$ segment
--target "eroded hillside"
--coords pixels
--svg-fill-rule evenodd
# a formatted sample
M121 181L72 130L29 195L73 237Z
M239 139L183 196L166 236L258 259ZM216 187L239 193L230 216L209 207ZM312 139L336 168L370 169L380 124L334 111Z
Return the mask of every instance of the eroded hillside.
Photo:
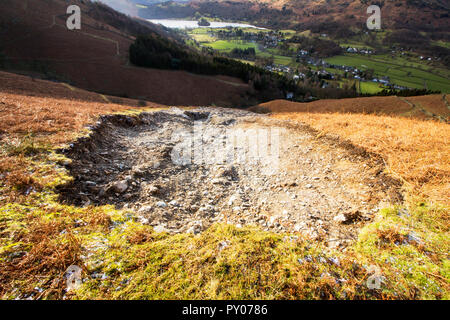
M248 112L215 108L136 108L138 101L128 99L116 104L104 100L112 98L61 84L1 73L0 92L1 143L0 152L0 295L3 299L442 299L448 298L448 210L443 204L418 195L409 188L401 190L407 201L398 198L398 180L408 187L405 170L397 177L391 166L397 153L417 159L415 152L402 142L405 127L416 132L407 141L421 145L433 167L440 168L442 175L428 175L437 191L442 191L448 156L438 148L448 129L444 123L371 115L323 114L334 134L326 134L317 125L325 122L310 123L314 129L293 119L276 120ZM270 133L280 128L287 132L280 135L279 167L272 156L267 166L254 162L217 167L209 161L221 155L215 141L234 128ZM201 138L206 164L188 165L184 146L196 121L207 128ZM79 266L82 282L74 291L67 286L68 266ZM380 278L379 287L367 285L374 276ZM385 129L368 135L374 124ZM334 236L338 236L344 244L331 245ZM243 131L246 139L254 137L251 131ZM309 114L306 119L316 119L322 114ZM348 136L357 127L361 135ZM278 139L269 139L271 151ZM367 151L389 149L389 153ZM337 133L353 141L344 141Z

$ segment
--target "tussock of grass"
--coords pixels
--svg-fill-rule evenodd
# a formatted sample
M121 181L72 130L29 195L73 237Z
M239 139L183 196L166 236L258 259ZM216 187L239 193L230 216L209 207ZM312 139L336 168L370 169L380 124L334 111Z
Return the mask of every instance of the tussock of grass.
M430 208L424 205L408 210L404 208L391 208L381 211L376 221L365 228L356 244L345 252L338 252L325 248L322 244L287 235L274 234L252 227L239 228L218 223L200 235L185 234L177 235L155 233L152 228L135 221L132 213L113 210L110 206L79 208L57 204L55 196L46 195L39 203L9 204L0 208L0 222L2 229L0 260L0 293L3 298L139 299L361 299L448 298L448 260L449 240L443 236L449 229L442 229L449 214L442 208ZM65 292L64 272L71 263L82 267L84 283L78 291L70 293ZM366 285L373 264L380 269L383 280L380 290L371 290Z

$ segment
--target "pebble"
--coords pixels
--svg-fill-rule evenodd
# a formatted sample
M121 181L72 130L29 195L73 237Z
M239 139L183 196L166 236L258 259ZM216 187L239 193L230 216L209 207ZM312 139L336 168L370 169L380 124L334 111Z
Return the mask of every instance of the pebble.
M339 214L332 219L335 221L341 223L343 223L347 221L347 217L343 214Z

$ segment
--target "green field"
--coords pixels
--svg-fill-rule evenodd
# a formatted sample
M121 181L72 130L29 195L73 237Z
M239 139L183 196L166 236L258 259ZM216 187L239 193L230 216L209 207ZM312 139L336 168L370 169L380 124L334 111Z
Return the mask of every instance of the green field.
M436 66L436 62L421 60L414 54L392 54L388 53L368 56L356 54L345 54L325 59L328 62L332 64L352 66L362 70L373 69L376 77L388 76L392 84L413 88L426 88L430 90L440 91L444 93L450 93L450 70ZM214 36L218 29L197 28L189 31L190 36L202 45L227 54L235 48L243 49L250 48L254 48L258 58L266 58L273 57L275 64L291 66L299 65L289 56L280 55L280 50L272 48L260 48L257 43L248 41L236 40L219 40ZM359 39L350 39L339 44L344 47L369 48L368 39L363 38ZM370 82L361 82L361 93L376 93L382 90L376 83ZM292 37L296 33L291 30L280 30L285 33L287 38ZM342 70L327 68L329 72L342 75L345 73ZM261 30L249 29L242 29L246 32L261 32ZM377 33L377 41L383 37L383 33Z
M370 57L352 54L332 57L325 60L329 63L340 65L352 66L363 70L368 69L373 69L377 77L388 76L393 84L415 88L422 88L426 87L431 90L438 90L445 93L450 93L450 81L448 78L448 71L444 69L440 69L419 63L415 61L410 61L403 58L395 58L385 55L374 56Z
M343 42L339 43L340 46L345 48L347 47L351 47L361 49L369 48L367 49L372 49L374 48L370 46L365 44L355 42L347 41L348 42Z
M272 54L268 52L263 52L259 51L261 52L257 52L257 54L259 57L263 57L267 58L272 57L274 58L274 62L275 64L284 65L288 66L293 64L292 58L291 57L283 56L275 54Z
M230 29L228 28L196 28L194 29L189 29L188 33L189 35L196 34L205 34L216 33L219 31L226 31ZM268 29L243 28L238 28L240 29L244 32L251 33L258 33L262 32L264 33L272 31ZM294 31L284 30L281 32L290 33Z

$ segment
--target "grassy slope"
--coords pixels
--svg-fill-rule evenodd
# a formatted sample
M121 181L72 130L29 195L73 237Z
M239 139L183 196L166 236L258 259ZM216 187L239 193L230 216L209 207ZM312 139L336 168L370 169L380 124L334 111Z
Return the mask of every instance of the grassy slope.
M359 82L360 88L360 92L363 94L375 94L383 90L383 87L379 87L381 86L377 83L371 82L361 81Z
M427 88L431 90L438 90L445 93L450 92L450 87L449 80L444 76L448 76L447 71L443 69L437 71L441 72L441 75L437 75L435 70L430 67L414 62L410 62L400 58L394 58L383 56L379 56L367 57L359 55L343 55L325 59L329 63L356 67L362 69L374 69L376 76L389 76L391 81L392 82L399 85L416 88L424 88L424 83L426 82Z
M22 298L45 299L65 298L126 299L206 299L210 298L309 299L359 299L449 298L448 281L450 276L447 255L449 249L448 232L448 212L440 205L411 202L403 208L388 208L380 211L375 221L364 228L357 243L342 253L293 235L277 235L249 227L239 228L218 224L199 235L180 235L156 234L152 228L134 220L132 212L118 211L109 206L78 208L58 203L54 188L71 178L61 165L69 160L55 153L53 149L78 137L82 127L93 122L98 114L109 112L126 112L132 116L136 111L129 111L123 106L89 101L82 91L83 97L71 97L69 91L67 99L51 97L58 84L37 81L39 93L45 97L45 104L56 111L51 114L45 114L47 118L18 116L11 119L16 125L2 127L0 171L2 178L0 188L0 297L5 299ZM21 109L33 113L40 97L8 93L2 94L0 109L1 118L10 112L4 105L20 105ZM85 282L77 292L65 293L64 272L72 263L82 267ZM371 291L366 285L367 279L374 275L372 265L379 268L382 281L381 289ZM66 125L72 119L61 116L74 108L75 103L80 116L75 125ZM52 120L59 124L49 133L42 124L45 120ZM221 249L220 244L227 240L228 246ZM28 135L27 128L34 130L34 136Z

